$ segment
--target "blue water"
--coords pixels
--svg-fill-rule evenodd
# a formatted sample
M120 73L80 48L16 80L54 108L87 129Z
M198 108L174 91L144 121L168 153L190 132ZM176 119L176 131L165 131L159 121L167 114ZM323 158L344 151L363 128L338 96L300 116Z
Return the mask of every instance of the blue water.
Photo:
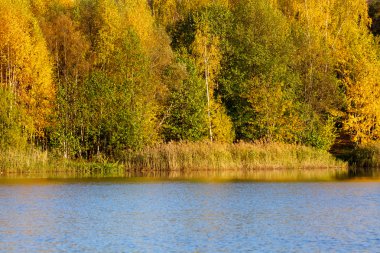
M200 183L178 182L132 183L126 182L59 181L47 183L42 182L13 184L0 183L0 252L251 252L380 252L380 183L375 182L285 183Z

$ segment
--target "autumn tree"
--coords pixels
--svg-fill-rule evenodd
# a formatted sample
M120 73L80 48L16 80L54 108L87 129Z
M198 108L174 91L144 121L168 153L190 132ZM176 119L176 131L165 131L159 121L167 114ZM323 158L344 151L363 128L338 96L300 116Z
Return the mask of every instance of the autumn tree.
M0 0L0 77L1 88L12 93L13 102L9 102L11 107L13 103L20 106L20 113L25 114L25 121L23 121L23 128L29 135L29 140L41 138L44 136L44 130L49 124L48 116L50 115L55 95L55 89L52 78L52 68L46 44L40 29L39 24L30 11L29 6L25 1L16 1Z
M73 1L59 0L50 1L42 0L31 0L32 11L39 21L43 34L47 44L54 68L53 74L57 89L57 98L53 117L54 119L54 127L49 129L49 133L51 141L51 145L58 149L63 153L64 157L69 157L80 150L80 138L82 138L83 130L82 118L80 109L83 102L80 92L82 84L89 72L91 65L89 62L90 55L90 44L81 29L78 17L75 14L76 7Z
M230 119L227 115L224 106L218 93L218 77L220 72L221 60L225 45L223 40L226 38L226 32L230 16L230 12L226 5L217 2L215 3L209 2L191 10L187 17L177 22L169 28L169 32L172 37L172 47L180 54L189 55L194 61L198 70L196 71L204 84L200 92L203 92L207 102L205 114L208 122L208 136L211 141L231 142L233 138L232 124Z
M350 133L352 140L358 143L365 143L378 140L380 136L378 127L380 118L379 112L380 86L380 78L378 74L380 70L380 62L376 43L373 36L368 29L370 22L367 12L367 6L366 2L357 0L349 3L342 7L345 12L344 20L341 24L341 30L340 53L335 56L338 61L337 71L345 91L347 103L344 109L345 115L343 122L344 129Z
M212 5L216 5L223 6L227 8L229 5L229 0L196 0L192 1L170 0L150 0L150 7L154 17L158 23L169 29L176 25L179 22L183 21L190 15L196 11L202 8Z
M297 103L294 102L296 87L299 83L299 78L293 74L288 65L293 48L290 38L290 28L285 18L266 1L241 1L234 5L233 12L234 18L228 38L229 47L224 58L222 68L222 92L224 101L233 120L236 131L237 138L247 140L264 139L289 141L295 138L292 129L297 129L290 124L297 124Z
M291 1L291 8L286 8L286 3L282 3L283 10L292 10L289 15L295 25L301 27L297 41L303 42L297 47L302 51L297 55L304 56L303 51L307 56L299 59L298 69L302 70L305 87L305 100L320 114L329 115L336 118L338 123L343 125L343 131L348 131L354 142L366 142L372 139L377 139L376 134L377 117L376 113L378 93L378 82L377 77L378 59L374 39L369 33L370 20L368 16L368 8L366 0L344 1L339 0L321 1L308 0L304 1Z
M64 146L65 141L60 141L62 137L71 142L72 152L68 156L83 156L90 158L97 154L104 153L112 156L127 149L137 149L159 141L160 123L158 117L167 91L163 73L172 60L172 53L169 45L169 41L163 30L156 26L150 11L145 1L130 1L118 2L111 0L100 0L95 2L87 1L81 1L74 7L66 8L54 20L50 21L50 27L64 27L72 32L70 38L59 31L54 32L52 38L52 47L53 55L59 55L57 63L61 66L61 70L56 72L65 83L61 85L63 96L60 101L63 115L69 116L67 120L61 121L62 129L61 133L56 133L56 141L59 146ZM56 22L62 22L59 26Z

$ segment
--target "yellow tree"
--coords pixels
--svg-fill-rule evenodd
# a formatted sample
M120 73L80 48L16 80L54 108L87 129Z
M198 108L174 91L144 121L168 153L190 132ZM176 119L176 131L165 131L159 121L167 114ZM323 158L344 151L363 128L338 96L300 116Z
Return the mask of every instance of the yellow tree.
M370 20L368 16L368 8L366 0L355 0L351 1L339 0L296 0L288 1L278 0L278 6L292 21L294 27L299 27L295 31L303 31L302 37L296 34L297 41L305 41L299 44L299 51L298 68L302 69L304 80L304 92L305 100L317 110L339 118L343 125L343 129L349 132L354 142L366 142L372 139L377 139L377 114L379 89L378 85L379 81L377 75L379 63L379 57L376 53L374 38L369 32ZM342 103L335 99L340 97L338 90L342 90L346 103Z
M353 141L359 143L364 143L376 140L380 137L378 128L380 121L379 112L380 100L380 78L378 74L380 70L380 62L376 44L373 36L368 29L371 22L368 15L368 6L365 0L346 1L340 0L334 0L332 5L331 26L331 35L328 42L337 61L336 70L346 94L346 105L344 109L345 115L343 121L343 128L350 134Z
M345 109L346 115L343 122L344 129L349 132L354 142L361 143L365 143L373 141L377 141L380 137L380 131L379 127L380 121L380 77L378 73L380 73L380 62L376 50L376 45L371 35L367 33L358 33L356 38L353 38L348 48L348 57L341 60L338 70L343 84L346 90L346 107Z
M171 0L152 0L150 5L154 16L157 21L165 27L172 26L177 22L183 20L189 16L193 12L205 7L213 4L216 5L220 5L225 7L229 7L229 0L195 0L191 1Z
M1 81L3 88L7 86L14 94L16 103L20 104L28 119L28 123L25 123L25 128L34 136L42 137L44 128L48 125L48 115L50 114L52 103L55 97L55 88L52 81L52 69L47 48L37 21L32 15L30 11L29 6L25 1L18 1L0 0L0 61Z
M79 22L74 17L74 2L67 0L32 0L32 10L39 22L47 44L54 67L54 79L57 86L57 95L54 113L54 127L50 132L50 138L63 152L65 157L69 157L76 150L80 149L79 140L83 139L84 131L84 127L81 123L83 117L79 116L82 101L79 92L83 85L83 81L86 77L89 71L91 65L88 59L90 55L90 43L81 30Z
M166 87L163 76L163 71L172 60L172 54L169 44L169 40L163 31L156 26L147 2L142 0L134 1L99 0L95 3L94 10L93 24L89 23L86 27L92 28L88 37L93 38L94 65L86 84L87 91L85 95L89 110L86 117L92 129L92 138L96 144L96 152L100 151L125 148L140 148L145 145L157 142L160 138L159 134L160 122L158 117L161 106L160 100L165 100Z
M151 12L145 0L130 0L125 3L125 8L126 10L123 22L125 24L136 33L141 45L142 49L149 59L149 70L151 77L155 77L151 81L155 83L156 92L155 93L157 99L162 100L166 92L166 82L162 79L164 70L173 62L174 56L170 44L170 40L164 29L156 24Z

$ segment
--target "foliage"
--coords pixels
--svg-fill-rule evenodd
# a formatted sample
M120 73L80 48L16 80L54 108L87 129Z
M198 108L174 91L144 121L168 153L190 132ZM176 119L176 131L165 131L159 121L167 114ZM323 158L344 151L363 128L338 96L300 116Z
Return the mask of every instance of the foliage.
M6 150L12 147L17 147L21 148L25 147L27 137L25 133L23 133L23 125L25 125L25 120L23 117L20 106L15 103L14 94L10 91L4 88L0 88L0 150Z
M52 69L46 44L37 21L23 0L16 1L0 0L0 76L1 74L0 83L1 87L12 92L17 104L21 106L23 112L27 120L23 121L25 130L32 138L44 136L44 129L49 125L48 118L51 113L51 109L55 94L55 88L52 81Z
M222 76L221 80L223 97L234 123L237 137L244 140L257 139L266 139L275 141L293 141L297 140L291 124L295 123L296 127L303 127L297 117L299 104L296 96L300 85L299 78L290 67L294 50L290 35L290 27L285 18L266 1L240 1L233 9L235 19L228 38L230 46L226 52L227 56L223 63ZM302 132L302 128L297 131Z
M350 165L351 165L357 169L379 168L380 168L380 147L378 143L374 144L370 144L360 145L355 148L352 152L349 161Z
M207 135L208 124L206 116L207 104L207 99L205 95L205 88L202 79L198 77L197 69L194 63L190 59L183 57L178 59L177 71L174 67L170 70L172 76L176 70L178 76L180 69L184 69L181 71L188 74L183 80L179 80L178 84L174 85L170 90L170 94L168 100L168 111L164 121L163 130L163 134L166 141L178 141L183 140L196 141L204 139Z
M95 0L0 0L0 149L18 146L22 149L35 146L50 151L60 157L71 158L97 159L104 156L116 160L126 151L131 152L169 141L201 141L207 139L219 143L246 141L276 142L307 145L328 151L340 132L348 133L352 141L358 144L377 142L380 137L380 55L378 33L379 1L351 0L200 0L192 1L170 0Z

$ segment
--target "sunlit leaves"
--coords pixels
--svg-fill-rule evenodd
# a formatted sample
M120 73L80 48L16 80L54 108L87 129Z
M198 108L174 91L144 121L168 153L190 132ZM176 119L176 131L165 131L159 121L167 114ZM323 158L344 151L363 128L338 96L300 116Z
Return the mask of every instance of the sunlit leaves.
M327 149L333 142L337 131L346 131L356 143L375 141L379 138L380 63L378 42L369 30L371 24L366 0L229 0L200 0L192 1L170 0L94 0L0 0L0 81L3 94L1 112L2 144L7 138L13 142L43 140L65 157L91 157L102 152L111 155L130 149L137 149L163 141L212 139L218 141L263 140L301 143ZM378 1L371 1L371 16L376 22Z
M3 87L8 87L8 89L13 91L17 103L20 104L29 119L29 123L24 126L33 136L42 136L44 128L48 125L48 116L51 112L51 106L55 96L55 89L52 83L52 69L45 41L40 30L37 20L33 16L24 1L16 1L0 0L0 48L1 82Z

